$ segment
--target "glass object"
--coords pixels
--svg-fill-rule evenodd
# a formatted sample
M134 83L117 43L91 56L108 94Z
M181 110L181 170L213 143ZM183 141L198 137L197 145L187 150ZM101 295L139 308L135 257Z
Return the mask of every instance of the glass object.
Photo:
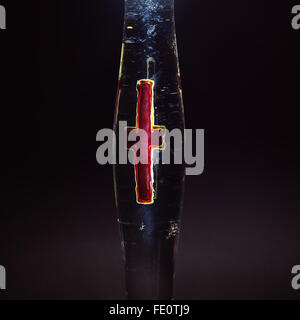
M114 177L116 202L120 227L122 249L125 264L127 299L173 299L173 288L174 268L183 198L185 171L184 164L161 164L161 151L164 141L153 144L150 139L145 146L149 151L149 163L136 165L126 164L118 164L114 166ZM184 130L184 119L182 95L175 28L174 7L174 0L125 0L125 12L124 29L118 87L115 115L114 128L118 142L121 131L120 122L127 121L126 135L139 128L144 129L149 138L152 133L175 129ZM120 144L117 148L117 160L120 156L120 148L125 147ZM132 146L127 143L126 152L134 152L127 149ZM172 155L174 151L174 145L170 145Z

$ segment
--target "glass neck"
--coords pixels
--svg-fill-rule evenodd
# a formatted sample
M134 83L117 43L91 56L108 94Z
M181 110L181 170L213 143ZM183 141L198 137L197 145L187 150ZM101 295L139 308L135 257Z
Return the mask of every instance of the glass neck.
M155 12L159 10L164 10L168 8L174 8L174 0L125 0L125 7L137 11L141 13L148 13Z
M124 33L124 40L138 42L141 44L157 46L162 41L172 41L175 36L174 0L125 0L125 10Z
M129 22L136 23L141 27L141 25L148 27L152 25L157 25L164 22L165 20L170 21L174 21L174 0L125 0L125 21Z

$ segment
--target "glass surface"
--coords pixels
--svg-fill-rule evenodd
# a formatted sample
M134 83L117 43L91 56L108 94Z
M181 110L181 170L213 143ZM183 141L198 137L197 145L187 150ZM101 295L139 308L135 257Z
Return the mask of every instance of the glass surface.
M171 299L173 290L174 261L180 224L180 216L182 207L185 170L184 165L172 165L153 164L152 169L153 180L151 186L153 193L152 203L141 203L136 192L137 184L137 168L130 164L123 165L119 164L114 167L115 193L121 234L122 246L126 270L126 277L127 299ZM148 111L145 100L152 83L153 97L153 126L164 127L171 131L176 128L182 131L184 127L184 117L174 17L174 0L125 0L125 9L124 28L114 128L118 138L119 134L119 121L127 121L129 127L134 128L138 127L137 114L147 117ZM142 187L149 172L144 168L138 172ZM161 157L161 150L151 150L152 164L157 157ZM143 100L139 110L137 106L138 99Z

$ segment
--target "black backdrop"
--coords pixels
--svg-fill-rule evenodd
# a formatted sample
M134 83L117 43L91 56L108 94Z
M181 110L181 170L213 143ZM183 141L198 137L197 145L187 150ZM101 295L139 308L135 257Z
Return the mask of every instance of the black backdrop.
M7 291L0 291L0 299L124 299L124 278L114 201L111 166L101 167L95 162L97 130L112 127L122 35L123 4L121 0L99 0L1 1L7 10L7 30L0 30L1 181L0 262L7 270ZM175 285L175 299L300 299L300 293L291 289L291 267L300 263L299 236L299 141L297 112L299 107L300 32L291 29L291 7L297 3L284 0L245 1L176 0L177 28L187 127L205 129L205 173L200 176L187 178L183 224L177 262L177 275Z

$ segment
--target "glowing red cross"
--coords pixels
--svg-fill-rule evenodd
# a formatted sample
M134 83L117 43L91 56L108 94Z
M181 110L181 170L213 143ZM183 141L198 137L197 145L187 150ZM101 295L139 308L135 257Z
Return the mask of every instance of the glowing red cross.
M147 141L140 140L140 153L145 147L148 152L148 160L146 164L140 163L135 163L136 198L137 203L142 204L150 204L154 202L153 185L153 166L152 153L153 149L162 149L164 144L164 137L163 135L165 128L164 126L158 126L154 125L154 117L153 94L154 81L148 80L140 80L137 84L137 89L138 95L137 100L136 127L127 127L127 135L133 130L143 129L147 135ZM134 146L137 142L128 143L128 147L134 150L136 160L137 157L137 152L134 148Z

